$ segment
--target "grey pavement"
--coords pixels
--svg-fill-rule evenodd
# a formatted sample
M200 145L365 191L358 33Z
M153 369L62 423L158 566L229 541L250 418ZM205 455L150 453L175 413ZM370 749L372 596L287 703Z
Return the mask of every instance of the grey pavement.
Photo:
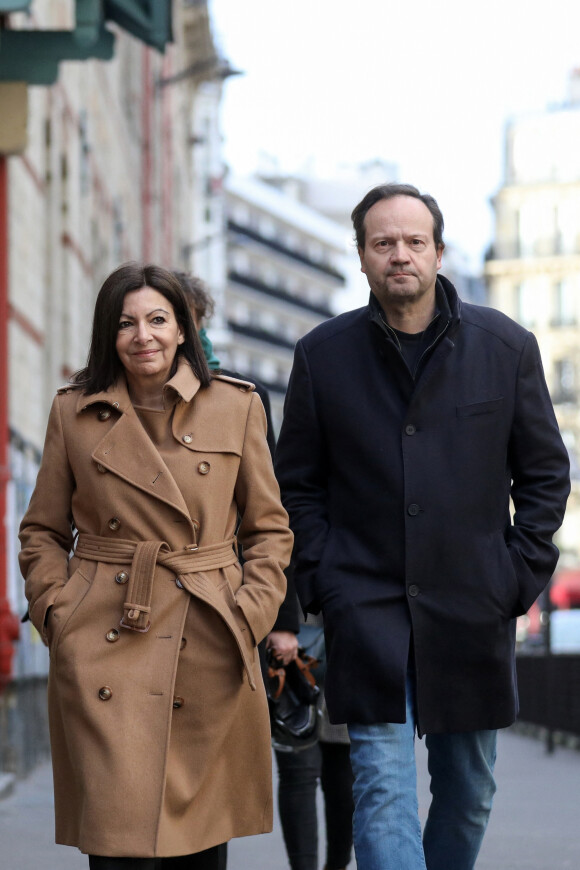
M476 870L580 870L580 752L561 747L549 756L542 742L508 730L500 733L496 771L498 789L487 834ZM88 860L75 849L54 845L50 764L43 764L27 779L18 783L12 794L0 801L0 870L87 870ZM276 817L274 833L231 841L229 849L228 870L288 870L279 822ZM424 741L418 741L417 747L420 814L424 820L428 807L429 795ZM320 843L324 843L324 833L321 828ZM354 859L349 870L356 867Z

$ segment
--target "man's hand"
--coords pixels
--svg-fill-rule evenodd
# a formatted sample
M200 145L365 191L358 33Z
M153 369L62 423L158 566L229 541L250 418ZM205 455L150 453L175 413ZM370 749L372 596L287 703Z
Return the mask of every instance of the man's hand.
M266 648L271 649L276 659L280 660L285 666L297 657L298 645L298 641L297 637L293 632L285 631L273 631L267 636L266 643Z

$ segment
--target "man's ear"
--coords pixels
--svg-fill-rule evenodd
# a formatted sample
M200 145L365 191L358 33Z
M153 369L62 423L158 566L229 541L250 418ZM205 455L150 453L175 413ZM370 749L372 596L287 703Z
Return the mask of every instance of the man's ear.
M361 266L360 271L365 274L366 274L363 257L364 257L364 250L359 246L358 245L357 249Z
M442 263L442 258L445 247L446 246L442 243L438 246L437 251L437 267L438 271L441 267Z

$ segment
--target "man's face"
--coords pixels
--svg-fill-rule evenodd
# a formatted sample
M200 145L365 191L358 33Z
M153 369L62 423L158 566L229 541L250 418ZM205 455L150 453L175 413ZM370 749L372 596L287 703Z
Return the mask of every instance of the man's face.
M390 307L420 303L427 304L435 301L435 284L443 251L443 245L436 249L433 237L433 217L421 200L407 196L398 196L375 203L365 216L365 249L359 248L361 271L367 276L368 284L386 313Z

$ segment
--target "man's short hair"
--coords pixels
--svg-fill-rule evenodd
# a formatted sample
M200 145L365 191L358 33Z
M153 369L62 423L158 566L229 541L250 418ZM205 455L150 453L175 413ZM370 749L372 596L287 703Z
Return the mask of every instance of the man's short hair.
M433 219L433 236L436 249L444 247L443 236L444 222L442 213L435 199L428 194L421 194L417 188L409 184L389 183L373 187L356 206L352 212L351 217L355 233L355 241L358 248L364 251L366 235L364 222L369 209L379 201L399 196L407 196L419 199L429 210Z

